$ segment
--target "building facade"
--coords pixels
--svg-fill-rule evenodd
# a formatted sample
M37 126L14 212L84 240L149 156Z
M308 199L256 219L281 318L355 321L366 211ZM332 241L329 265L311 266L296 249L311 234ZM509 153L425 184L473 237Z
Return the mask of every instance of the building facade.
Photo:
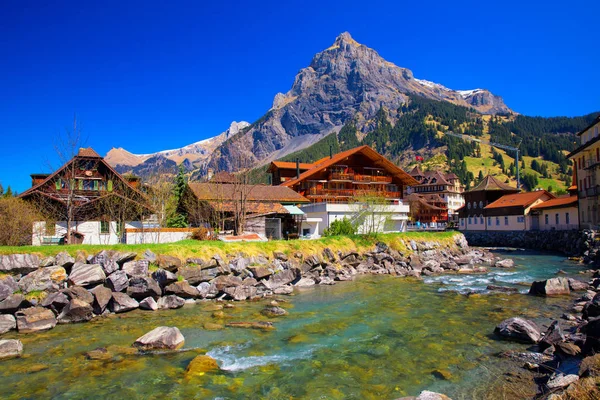
M420 184L413 186L407 187L405 194L409 195L414 193L423 196L427 202L429 198L437 199L437 197L430 197L434 194L440 197L446 205L441 207L447 209L447 220L458 222L458 211L465 203L463 195L464 187L460 182L460 180L456 174L452 173L445 174L437 171L422 171L417 164L409 174ZM434 204L431 205L438 208L440 204Z
M568 155L567 157L573 161L574 179L577 186L578 200L578 216L580 228L586 229L600 229L600 116L598 116L591 125L577 134L580 139L580 146Z
M571 195L552 199L536 205L531 208L531 214L533 219L537 219L536 227L540 230L579 230L578 209L578 199L577 195Z
M145 195L138 190L139 179L120 175L91 148L81 148L76 156L52 174L32 174L32 187L23 193L19 197L33 204L47 220L35 223L33 228L32 245L66 243L67 242L89 244L113 244L126 242L125 229L130 228L142 228L142 220L152 213Z
M269 168L274 186L281 182L281 186L288 187L306 198L312 203L301 207L306 216L302 225L302 232L304 237L317 237L323 234L334 220L348 218L357 226L358 232L367 233L372 231L385 232L406 230L406 223L408 219L409 207L403 200L405 188L410 185L415 186L419 183L407 173L368 146L360 146L328 157L311 164L272 162Z
M516 231L539 230L539 217L531 213L532 208L554 198L552 194L544 190L538 191L508 194L491 203L484 208L484 229L490 231ZM479 218L479 223L481 223L481 218Z

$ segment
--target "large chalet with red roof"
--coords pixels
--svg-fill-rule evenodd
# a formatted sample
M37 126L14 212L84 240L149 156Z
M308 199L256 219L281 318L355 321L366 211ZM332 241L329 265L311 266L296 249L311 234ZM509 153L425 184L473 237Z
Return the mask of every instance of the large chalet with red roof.
M32 244L59 244L69 240L73 243L96 244L117 244L125 241L125 228L141 228L143 218L152 214L145 195L139 189L139 178L121 176L91 148L82 148L74 157L53 173L49 174L32 174L32 187L23 193L19 197L33 204L47 220L35 223Z
M347 218L358 224L358 232L384 231L404 231L408 220L409 206L403 199L406 187L417 185L417 181L403 170L368 146L364 145L324 158L313 163L288 162L276 161L272 162L267 171L271 174L272 184L290 188L310 200L310 204L300 207L305 216L302 227L302 237L318 237L330 226L333 221Z

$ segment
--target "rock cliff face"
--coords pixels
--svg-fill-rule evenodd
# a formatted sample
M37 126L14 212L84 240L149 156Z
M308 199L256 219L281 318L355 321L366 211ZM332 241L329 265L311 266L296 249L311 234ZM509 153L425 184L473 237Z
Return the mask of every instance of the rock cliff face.
M280 93L275 96L272 108L260 119L242 132L228 140L216 149L211 159L211 165L222 170L235 170L242 167L264 163L310 145L333 131L337 131L348 121L355 117L359 129L368 130L369 121L382 106L393 112L407 100L406 94L416 94L427 98L451 102L458 105L472 107L482 113L490 114L511 112L501 98L483 89L456 91L433 82L414 78L412 71L397 66L385 60L374 50L358 43L347 32L340 35L332 46L314 56L309 66L301 70L297 75L291 89L286 94Z

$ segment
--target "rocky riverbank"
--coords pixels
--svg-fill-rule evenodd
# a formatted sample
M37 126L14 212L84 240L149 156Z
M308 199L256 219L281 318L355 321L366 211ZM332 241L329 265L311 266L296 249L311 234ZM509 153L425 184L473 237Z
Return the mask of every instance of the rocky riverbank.
M524 370L531 372L538 388L536 398L560 400L567 399L592 399L600 396L597 384L600 380L600 358L595 354L600 352L600 270L589 270L582 273L583 279L576 279L560 277L533 283L528 294L538 296L560 296L578 292L583 293L575 301L571 309L565 310L560 319L554 320L545 331L532 321L517 316L503 321L496 328L494 333L502 338L532 345L526 352L516 351L507 352L499 355L515 361Z
M109 313L122 313L137 309L151 310L180 308L186 303L211 299L240 301L257 299L277 295L291 294L295 288L316 285L331 285L341 281L348 281L361 274L389 274L397 276L421 277L445 273L467 273L484 272L487 267L512 267L511 260L500 260L487 251L470 248L462 234L456 234L451 245L433 240L423 241L406 240L405 246L409 251L401 252L389 247L387 243L379 242L369 251L361 253L351 251L335 253L327 247L319 254L304 255L300 253L277 252L250 257L243 254L231 254L223 258L217 255L209 259L189 258L185 260L169 255L157 255L148 250L140 257L133 253L104 250L90 256L81 252L73 256L63 251L54 257L40 258L34 254L17 254L0 256L0 334L16 329L21 334L51 329L58 324L81 323ZM0 358L15 356L15 343L4 353L0 349Z

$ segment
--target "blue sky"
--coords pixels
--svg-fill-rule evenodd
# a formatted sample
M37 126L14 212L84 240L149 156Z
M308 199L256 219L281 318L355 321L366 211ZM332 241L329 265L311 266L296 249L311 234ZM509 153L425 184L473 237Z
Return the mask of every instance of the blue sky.
M123 147L137 154L178 147L221 133L234 120L254 121L270 108L275 93L288 91L298 70L308 65L313 55L329 46L340 32L349 31L357 41L377 50L387 60L412 70L417 78L432 80L454 89L486 88L503 97L508 106L525 115L581 115L600 110L600 57L597 49L600 32L597 19L600 9L597 1L546 2L520 1L486 2L313 1L219 2L161 2L155 1L53 2L8 0L0 3L0 126L2 155L0 159L0 183L21 192L30 185L29 173L47 171L58 163L54 148L56 137L71 125L75 113L87 143L103 155L112 147Z

